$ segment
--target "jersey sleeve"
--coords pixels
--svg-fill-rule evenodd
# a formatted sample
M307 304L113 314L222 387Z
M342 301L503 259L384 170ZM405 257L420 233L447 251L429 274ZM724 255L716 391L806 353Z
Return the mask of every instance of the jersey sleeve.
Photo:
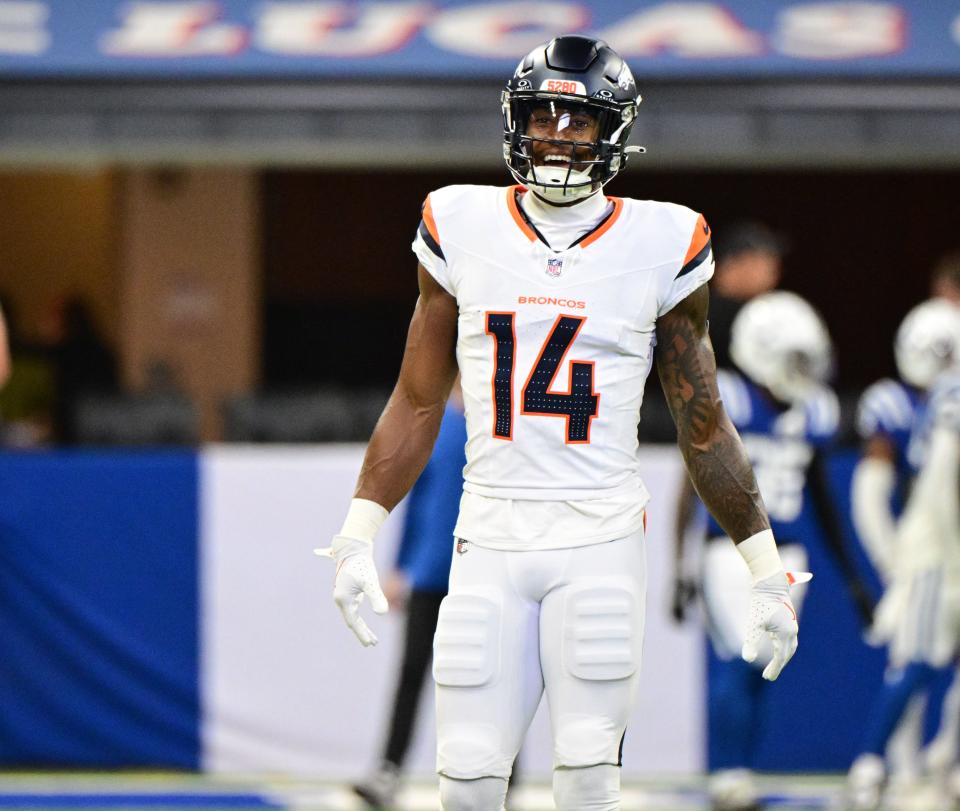
M807 401L805 405L807 436L808 441L816 447L821 447L834 441L839 430L840 420L840 411L838 398L832 389L824 386L816 391Z
M894 438L908 435L911 430L914 414L914 408L908 394L900 384L890 379L884 379L873 384L864 391L858 402L856 420L856 429L860 437L866 440L878 435Z
M447 265L447 261L441 246L441 239L433 211L431 195L428 195L422 207L422 216L412 245L412 249L423 266L438 283L451 295L456 295L451 281Z
M685 254L660 304L658 316L662 315L670 310L678 303L704 284L713 276L714 268L710 228L702 214L698 214L692 232L689 237Z

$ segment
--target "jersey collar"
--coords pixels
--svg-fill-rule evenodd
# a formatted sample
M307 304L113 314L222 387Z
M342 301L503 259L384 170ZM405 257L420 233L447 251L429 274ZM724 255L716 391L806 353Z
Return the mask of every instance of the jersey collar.
M506 201L508 210L515 224L527 238L531 242L539 240L545 244L546 242L526 216L518 202L518 194L528 193L528 189L521 185L514 185L506 188ZM613 203L613 211L591 231L587 232L570 245L567 249L578 246L585 248L592 244L605 234L614 224L621 215L623 207L623 198L611 197L606 198Z

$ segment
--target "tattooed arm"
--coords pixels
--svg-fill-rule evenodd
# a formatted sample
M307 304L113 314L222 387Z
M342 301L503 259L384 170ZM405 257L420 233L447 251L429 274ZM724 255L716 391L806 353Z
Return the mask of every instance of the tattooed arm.
M797 649L797 616L790 599L790 583L809 580L809 572L787 575L782 566L752 468L735 428L725 412L719 396L714 355L707 331L708 290L704 284L657 321L657 370L678 431L678 441L691 481L705 504L733 540L752 575L747 631L741 654L748 663L757 659L761 640L768 635L772 641L773 656L762 672L763 678L774 681Z
M708 509L733 540L738 543L770 527L751 466L736 430L723 408L718 391L714 354L707 330L708 288L704 284L658 320L656 359L658 374L678 432L678 444L694 487Z

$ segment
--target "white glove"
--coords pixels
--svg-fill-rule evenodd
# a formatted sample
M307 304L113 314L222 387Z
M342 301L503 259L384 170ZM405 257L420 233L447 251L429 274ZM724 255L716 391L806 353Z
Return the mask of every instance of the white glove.
M762 672L763 678L771 681L775 680L794 654L798 645L798 630L797 615L790 598L790 584L807 582L812 578L812 574L805 572L791 573L781 572L756 582L752 585L747 636L741 651L742 658L749 663L757 658L759 646L765 634L770 636L773 649L773 657Z
M337 564L333 597L348 626L364 646L377 645L378 639L358 613L365 594L369 598L373 611L379 615L388 611L387 600L381 588L372 555L372 542L338 535L334 537L330 548L314 550L316 554L333 558Z

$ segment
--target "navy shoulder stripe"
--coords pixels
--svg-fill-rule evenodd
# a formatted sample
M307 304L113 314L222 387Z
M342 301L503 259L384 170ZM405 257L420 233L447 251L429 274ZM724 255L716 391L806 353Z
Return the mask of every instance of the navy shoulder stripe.
M712 241L708 239L706 243L701 250L686 263L681 269L675 278L679 278L691 272L701 265L710 256L712 249L711 245Z
M445 261L445 257L439 244L434 238L427 226L425 222L421 219L418 229L418 233L429 248L437 257Z

